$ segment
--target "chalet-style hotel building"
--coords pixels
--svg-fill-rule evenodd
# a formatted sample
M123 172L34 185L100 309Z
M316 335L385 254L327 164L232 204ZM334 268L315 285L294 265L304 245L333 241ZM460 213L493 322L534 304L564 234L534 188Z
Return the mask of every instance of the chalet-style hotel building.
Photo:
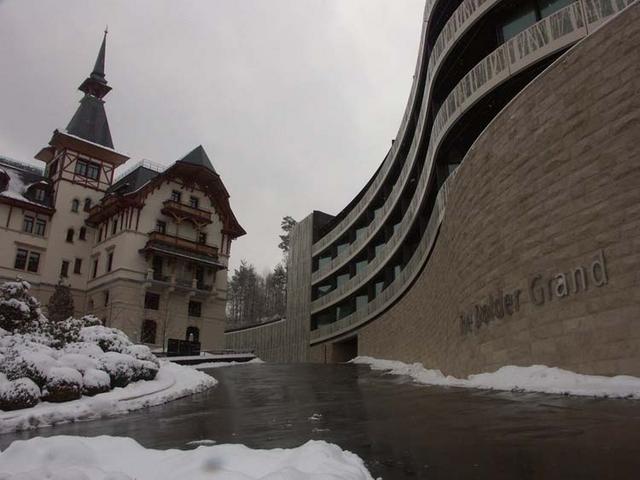
M107 325L122 329L134 340L161 347L171 339L198 341L204 349L223 347L228 263L232 239L244 234L229 205L229 194L202 147L198 147L164 170L145 162L135 165L116 178L113 172L129 158L114 149L104 106L104 97L111 89L104 76L106 32L94 69L79 88L85 95L65 130L55 130L48 145L34 157L47 165L44 171L0 157L0 280L14 280L19 277L32 283L32 292L45 306L57 283L62 281L70 285L77 314L94 313Z
M379 169L349 205L335 216L315 211L298 224L291 238L287 319L226 333L227 347L253 347L264 360L329 362L344 361L357 354L413 362L454 375L490 371L504 365L547 364L586 373L640 375L640 5L632 0L427 0L413 85L399 131Z

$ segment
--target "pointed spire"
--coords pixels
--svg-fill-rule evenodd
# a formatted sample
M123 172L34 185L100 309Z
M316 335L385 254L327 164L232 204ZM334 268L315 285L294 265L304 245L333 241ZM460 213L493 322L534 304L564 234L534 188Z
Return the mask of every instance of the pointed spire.
M108 26L104 32L103 40L92 72L90 77L101 82L107 83L105 77L105 61L106 43L106 39L108 32Z
M111 89L107 84L108 83L105 78L105 61L107 29L105 29L103 38L93 70L88 78L80 85L79 90L83 91L86 95L91 95L101 100Z
M86 95L80 100L80 105L66 128L67 132L89 141L111 148L113 145L105 110L103 98L111 89L107 84L104 73L107 30L105 30L100 49L93 70L88 78L83 81L79 88Z

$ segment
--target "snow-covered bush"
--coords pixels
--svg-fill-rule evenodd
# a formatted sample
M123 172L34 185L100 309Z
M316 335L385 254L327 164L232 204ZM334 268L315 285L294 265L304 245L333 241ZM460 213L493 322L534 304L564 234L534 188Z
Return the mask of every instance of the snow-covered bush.
M73 368L83 374L88 370L98 368L98 361L95 359L83 354L77 353L65 353L58 358L58 363L62 366Z
M82 391L83 395L91 396L109 391L111 388L111 380L109 374L103 371L95 369L89 369L83 373L83 389Z
M25 408L33 407L39 402L41 394L40 389L33 381L28 378L20 378L15 380L4 382L0 382L0 410L15 410Z
M142 368L141 361L129 355L116 352L107 352L99 359L100 369L109 374L112 388L120 387L124 387L136 378L138 371Z
M40 387L43 387L47 381L48 372L53 367L59 366L57 361L52 357L43 353L26 350L20 352L16 350L11 350L4 354L0 367L0 371L5 374L9 380L14 380L25 377L30 379Z
M97 344L88 342L73 342L75 343L70 343L64 346L63 351L64 353L75 354L80 354L96 359L103 355L104 352Z
M30 284L25 281L17 281L13 282L6 282L0 285L0 328L11 333L37 332L41 329L41 324L47 320L42 314L39 302L29 294Z
M53 367L48 370L45 386L42 391L43 399L50 402L63 402L73 400L80 398L82 391L83 379L82 375L79 371L69 367Z
M83 327L79 333L79 337L80 341L88 342L97 344L104 352L114 352L123 353L128 347L132 346L132 342L128 338L121 330L102 326Z
M160 364L159 359L153 354L147 345L131 345L122 352L130 355L139 360L144 361L151 362L155 364L159 368Z
M53 322L42 315L39 303L29 295L30 285L26 282L19 281L0 284L0 409L5 410L31 407L39 401L62 402L78 398L82 395L96 395L135 381L154 380L161 364L147 346L133 344L122 330L102 326L100 320L91 314L78 319L70 317Z

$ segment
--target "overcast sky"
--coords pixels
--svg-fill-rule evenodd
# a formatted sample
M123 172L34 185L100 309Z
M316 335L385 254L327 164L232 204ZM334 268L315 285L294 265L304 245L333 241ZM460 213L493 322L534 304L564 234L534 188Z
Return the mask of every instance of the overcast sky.
M106 107L115 148L131 157L130 163L143 159L168 165L202 143L230 193L232 208L248 234L232 244L232 269L244 257L261 271L280 261L281 253L277 247L281 216L290 215L299 220L315 209L335 214L353 198L380 164L397 132L409 93L417 54L424 0L223 0L179 1L0 0L0 154L27 162L47 143L54 128L64 128L76 109L82 94L75 89L92 69L105 25L109 25L105 76L114 90L106 97Z

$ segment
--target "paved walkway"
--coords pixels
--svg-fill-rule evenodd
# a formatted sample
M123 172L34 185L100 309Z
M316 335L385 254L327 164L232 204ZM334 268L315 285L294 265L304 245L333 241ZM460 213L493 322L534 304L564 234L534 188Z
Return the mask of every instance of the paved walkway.
M294 447L310 439L320 439L335 443L362 456L374 476L382 476L385 480L424 479L627 479L640 478L640 401L593 399L532 394L499 393L413 385L407 378L383 375L361 365L289 365L253 364L209 370L221 383L210 392L120 417L0 436L0 448L4 448L15 439L61 434L130 436L150 448L191 448L188 442L207 439L222 443L240 442L255 448Z

